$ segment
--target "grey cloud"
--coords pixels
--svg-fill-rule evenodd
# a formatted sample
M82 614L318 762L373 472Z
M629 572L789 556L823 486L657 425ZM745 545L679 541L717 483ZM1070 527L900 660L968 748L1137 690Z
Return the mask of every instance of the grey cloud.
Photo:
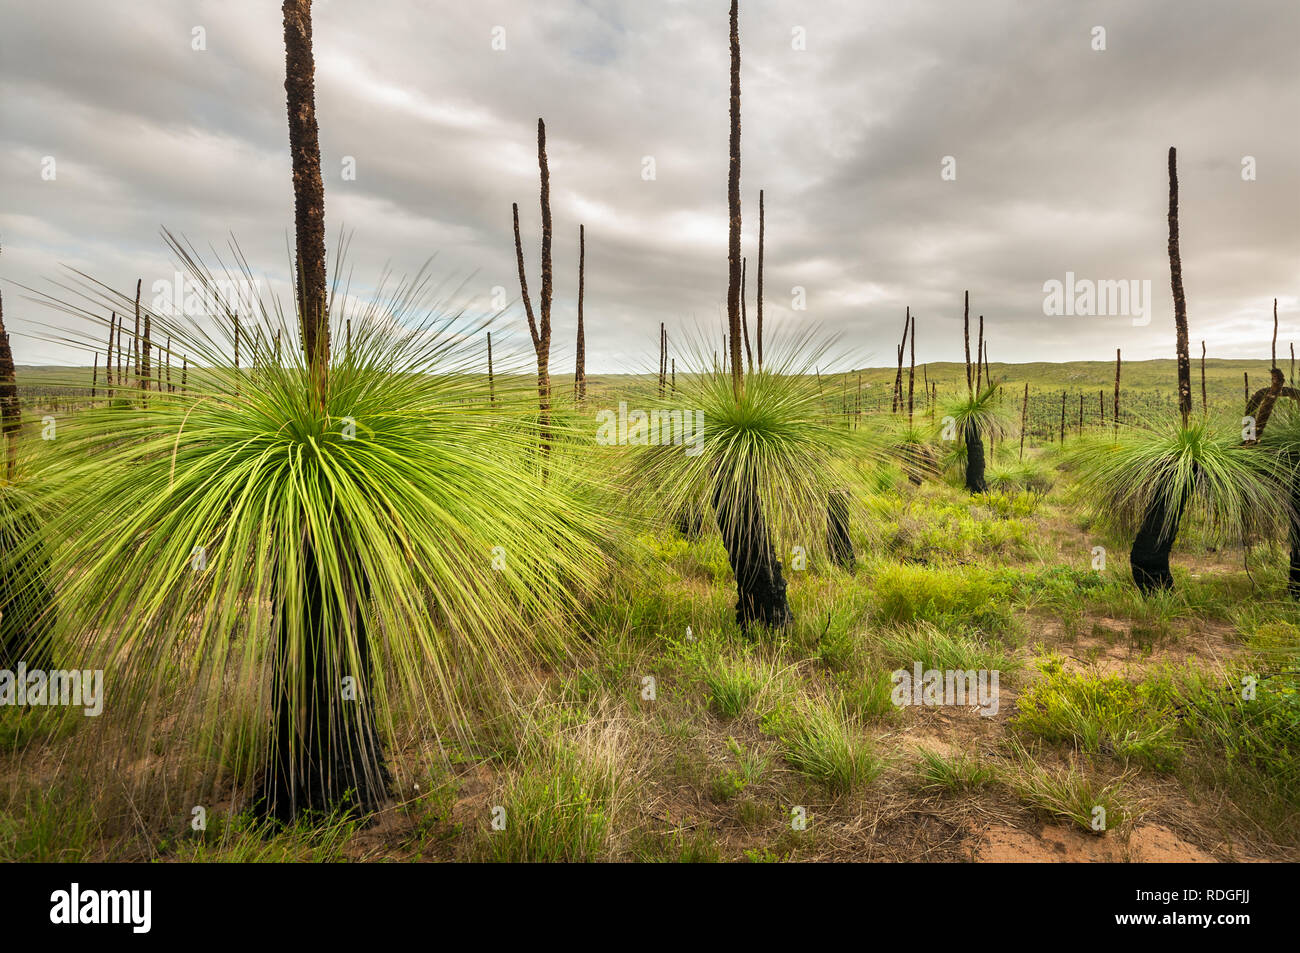
M1257 0L1222 5L1151 2L806 3L742 0L745 254L756 256L758 189L767 193L767 308L775 322L815 322L856 348L855 362L889 363L905 305L917 312L920 360L958 359L961 290L988 322L993 360L1107 359L1119 345L1130 359L1171 356L1173 339L1165 244L1165 149L1179 146L1185 271L1193 338L1206 338L1214 357L1266 354L1272 296L1282 300L1283 338L1299 336L1300 171L1295 128L1300 98L1293 51L1300 34L1300 7ZM446 2L317 0L318 100L330 241L342 225L353 232L354 289L391 267L413 273L434 252L439 272L465 279L481 307L495 284L517 294L509 206L517 200L531 274L539 263L535 118L546 117L556 230L556 363L572 359L578 222L586 222L588 359L594 373L648 367L661 320L677 342L717 323L726 283L727 2ZM21 4L0 6L1 278L36 285L66 261L122 289L172 270L157 233L164 224L204 247L235 235L254 267L283 282L292 206L284 119L283 54L277 4L194 2ZM1143 329L1122 318L1062 319L1042 315L1042 283L1068 271L1090 278L1150 278L1155 319ZM59 318L6 296L21 364L76 358L21 332ZM41 182L38 162L50 154L60 163L57 182ZM1241 181L1241 156L1257 157L1259 181ZM790 310L790 288L807 287L809 310ZM957 181L939 179L942 156L957 157ZM1089 49L1092 26L1107 28L1107 51ZM206 28L207 51L190 49L191 28ZM655 157L657 180L641 181L642 156ZM807 51L791 49L793 27L806 29ZM495 26L505 27L507 50L490 49ZM343 157L356 159L356 181L341 179ZM508 316L514 333L524 333L518 306Z

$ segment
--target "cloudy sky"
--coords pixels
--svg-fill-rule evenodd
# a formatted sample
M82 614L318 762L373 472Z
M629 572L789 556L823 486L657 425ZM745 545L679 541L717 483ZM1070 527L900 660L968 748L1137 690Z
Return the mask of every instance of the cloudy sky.
M1178 1L974 0L931 2L741 0L744 243L753 305L759 188L766 190L765 318L788 329L811 322L854 348L857 364L890 364L906 305L918 315L918 361L960 359L961 291L987 320L992 360L1053 360L1172 357L1174 339L1166 246L1166 149L1179 147L1183 269L1193 340L1207 339L1210 356L1267 356L1273 296L1279 299L1283 341L1300 340L1300 5L1289 0ZM555 362L570 366L576 320L578 223L586 224L587 367L595 372L651 368L661 320L676 340L720 326L726 296L727 0L316 0L317 95L329 241L348 228L354 292L390 269L412 274L433 254L437 276L464 283L464 303L487 312L497 286L515 303L501 320L526 340L514 263L510 207L517 200L535 295L539 237L536 118L546 118L555 228ZM204 249L235 239L271 288L288 276L292 213L280 6L270 0L0 1L0 277L19 364L70 359L40 328L65 319L24 300L10 282L38 286L71 265L124 290L174 273L158 231L163 225ZM1151 317L1044 315L1044 283L1070 272L1082 279L1151 281ZM794 309L794 287L805 289L806 309Z

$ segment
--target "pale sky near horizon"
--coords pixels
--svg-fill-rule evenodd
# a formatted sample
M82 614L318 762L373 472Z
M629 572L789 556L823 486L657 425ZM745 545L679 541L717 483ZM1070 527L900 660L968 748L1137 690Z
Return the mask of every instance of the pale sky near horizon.
M891 364L906 305L917 314L917 362L961 360L961 291L985 318L993 361L1109 360L1172 357L1174 337L1166 244L1166 149L1179 147L1183 268L1194 351L1205 338L1211 357L1267 357L1274 297L1279 298L1282 342L1300 341L1300 2L969 0L963 3L742 0L742 195L752 321L760 188L766 190L765 320L791 333L810 324L851 346L857 366ZM329 252L341 227L353 233L348 259L354 292L391 271L411 275L433 254L435 275L464 286L461 304L487 312L495 286L513 303L501 326L527 341L515 269L510 206L519 201L531 292L537 295L539 229L536 118L546 118L555 234L554 364L571 368L576 315L578 223L587 226L585 319L589 373L650 370L662 320L675 343L720 326L727 293L728 0L579 0L451 2L317 0L313 17ZM275 286L288 276L292 209L279 3L242 0L0 2L0 285L18 364L76 361L76 354L43 338L70 319L26 301L12 283L41 286L72 265L123 291L174 273L158 231L163 225L204 249L235 238L254 269ZM1150 324L1136 327L1131 316L1046 316L1043 283L1068 274L1091 280L1151 282Z

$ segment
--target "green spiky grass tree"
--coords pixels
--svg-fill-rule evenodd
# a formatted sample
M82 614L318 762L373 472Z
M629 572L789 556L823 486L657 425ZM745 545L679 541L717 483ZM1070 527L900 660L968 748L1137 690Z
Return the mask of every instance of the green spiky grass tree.
M1135 583L1143 593L1173 587L1169 559L1187 499L1197 478L1199 463L1193 458L1186 474L1187 482L1171 484L1177 488L1175 494L1153 493L1136 533L1130 555L1130 562ZM1179 410L1184 433L1189 426L1191 407L1190 362L1185 295L1182 280L1178 230L1178 190L1175 147L1170 147L1168 154L1169 200L1168 221L1168 251L1175 318ZM1193 448L1203 445L1196 435L1188 433L1189 439L1182 446ZM1117 352L1116 416L1118 426L1118 356Z
M18 443L21 431L21 410L11 345L3 314L3 302L0 298L0 432L5 445L3 479L0 483L0 667L13 672L21 661L30 669L48 669L51 661L50 632L52 597L49 585L48 560L40 530L42 523L36 512L38 502L20 479Z
M729 13L730 93L729 100L727 354L731 380L720 395L716 386L703 389L697 406L714 421L739 425L733 433L741 439L730 452L710 455L710 478L704 485L707 501L715 516L738 587L737 622L745 629L754 621L774 628L787 625L791 618L783 572L763 505L764 473L746 437L754 435L744 424L757 387L751 375L751 387L747 390L741 354L742 259L741 254L740 46L738 24L738 0L732 0ZM688 458L683 448L668 448L668 452L647 455L647 459L677 461ZM700 502L688 495L668 512L688 512ZM701 379L719 384L723 378L710 374ZM661 361L658 399L662 399L663 366ZM687 481L680 484L700 486L699 481Z
M1288 592L1293 599L1300 599L1300 394L1290 387L1283 389L1289 399L1276 405L1271 427L1260 438L1260 448L1274 456L1278 467L1278 476L1284 487L1281 494L1287 503L1287 536L1289 545ZM1248 415L1256 408L1248 407Z
M285 821L293 818L304 808L329 811L351 799L362 810L371 810L385 799L389 778L369 699L374 665L365 631L366 616L359 608L369 595L368 583L346 538L304 519L300 531L302 561L283 560L275 565L276 644L272 675L273 755L260 800L263 811ZM296 281L299 330L309 381L309 398L320 409L327 407L330 346L324 231L324 198L314 92L311 0L284 0L282 8L286 60L285 86L295 205ZM341 588L333 588L324 577L332 571ZM238 376L238 338L234 339L234 365Z
M1275 456L1241 441L1239 428L1205 419L1192 419L1185 425L1176 420L1146 428L1123 427L1115 440L1100 437L1083 441L1065 455L1069 464L1076 468L1097 518L1118 531L1132 534L1148 552L1139 551L1131 566L1135 583L1144 594L1173 587L1168 555L1185 514L1194 512L1204 521L1207 535L1225 545L1240 545L1258 536L1269 537L1288 526L1284 484Z
M159 746L159 724L219 724L229 705L271 714L264 744L243 740L262 755L249 778L254 808L281 821L319 812L370 810L386 799L389 777L384 738L393 736L395 713L455 708L467 685L483 690L533 646L545 643L592 585L600 551L582 519L586 505L539 485L517 421L498 416L482 391L472 342L482 330L456 313L423 312L429 282L422 274L390 295L381 288L372 305L335 309L324 282L323 205L312 87L310 3L285 0L286 82L297 223L296 302L287 321L277 302L259 301L241 321L240 345L253 369L236 370L231 355L233 316L150 315L153 327L193 360L188 387L155 395L128 414L89 409L60 440L50 472L79 516L57 527L70 641L81 656L101 661L121 707L139 713L130 736ZM172 249L210 300L218 300L228 272L212 272L169 234ZM352 328L350 348L331 364L330 325ZM276 346L297 332L300 349ZM256 283L239 255L245 288ZM519 403L499 392L501 412Z
M788 343L769 334L763 370L747 376L738 400L730 375L712 366L707 349L696 348L686 359L689 369L679 376L676 395L657 401L647 396L653 409L645 422L646 432L629 434L627 442L627 499L636 501L638 511L671 520L674 514L712 509L737 585L736 622L744 629L755 623L778 628L792 621L777 541L781 540L791 552L798 545L810 554L830 551L831 557L844 558L852 501L840 491L845 483L842 462L858 444L837 415L827 413L813 371L827 351L806 336ZM694 424L684 439L677 439L676 423L690 413Z
M1168 252L1174 310L1179 418L1167 425L1155 422L1119 433L1110 449L1091 440L1079 462L1082 478L1094 503L1109 522L1135 534L1129 558L1134 582L1144 594L1173 588L1170 555L1185 513L1195 508L1207 519L1215 536L1236 543L1269 530L1269 523L1290 512L1284 481L1278 478L1277 457L1260 451L1253 446L1264 433L1257 423L1255 434L1193 418L1188 323L1180 257L1176 149L1170 147L1167 158L1169 189L1168 218ZM1278 373L1267 404L1270 413L1280 382Z
M965 488L972 493L988 492L984 438L1001 439L1011 432L1013 422L1011 413L1000 399L998 382L986 381L979 390L971 390L949 401L943 409L943 420L939 421L941 440L959 439L963 445Z
M71 505L52 522L49 538L63 540L56 551L62 642L87 667L102 667L112 691L106 717L130 728L123 751L182 749L170 737L246 723L229 748L247 755L235 766L240 800L277 819L340 809L364 811L385 798L387 738L443 734L541 654L571 648L572 619L597 586L603 565L600 516L566 474L567 458L553 453L548 482L537 477L534 393L505 381L525 381L522 362L505 368L491 403L480 372L482 324L428 305L423 277L334 315L335 332L352 320L353 348L321 378L300 349L287 346L277 364L274 341L297 330L272 299L241 321L241 351L256 359L241 372L233 368L229 321L156 313L152 323L192 360L187 388L153 395L145 407L86 409L59 431L44 474ZM213 295L223 282L173 244L195 281Z

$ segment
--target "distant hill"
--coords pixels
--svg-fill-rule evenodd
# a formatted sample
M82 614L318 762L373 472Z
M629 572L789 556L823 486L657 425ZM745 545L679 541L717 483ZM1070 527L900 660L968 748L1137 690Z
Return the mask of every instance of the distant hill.
M1090 400L1102 391L1109 405L1114 387L1115 364L1107 361L1076 361L1072 362L990 363L992 375L1004 383L1008 392L1021 393L1027 381L1033 394L1042 398L1065 391L1072 405L1081 393ZM23 400L39 404L50 398L88 397L92 373L89 367L19 365L16 372ZM1265 360L1208 359L1205 363L1206 393L1212 406L1233 407L1243 403L1243 373L1248 374L1252 392L1268 381L1269 362ZM1121 391L1175 399L1177 374L1176 361L1172 359L1123 362L1121 368ZM855 395L860 375L866 407L887 403L897 367L873 367L847 373L822 374L828 396L847 390ZM940 395L965 385L965 365L953 361L917 365L915 391L919 404L925 382L937 383ZM593 398L639 383L643 386L653 380L653 375L588 374L588 389ZM552 366L553 383L557 394L567 393L571 383L571 369ZM1192 388L1195 402L1200 402L1201 368L1199 357L1192 357ZM1289 353L1280 357L1279 364L1290 380L1292 370ZM179 382L179 368L172 367L173 383ZM904 366L904 388L908 369Z

